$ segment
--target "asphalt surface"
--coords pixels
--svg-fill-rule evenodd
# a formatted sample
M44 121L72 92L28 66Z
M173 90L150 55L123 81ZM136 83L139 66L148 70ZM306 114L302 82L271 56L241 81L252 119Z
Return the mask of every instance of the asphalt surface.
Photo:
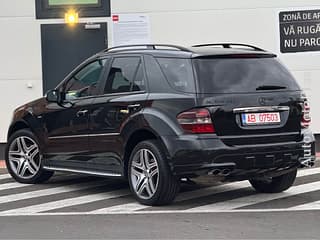
M316 167L299 171L296 181L288 191L278 194L257 194L246 181L231 183L215 183L206 178L197 180L195 184L185 183L175 202L171 206L155 207L148 207L138 204L132 197L126 183L120 181L73 174L56 174L48 183L39 185L25 185L14 182L4 169L0 170L0 239L320 239L320 165L318 160Z
M0 217L1 227L0 233L1 239L67 239L320 239L319 219L320 211L302 211L300 212L282 212L262 213L258 212L250 213L203 213L187 214L183 213L177 214L133 215L90 215L68 216L34 216L12 217Z

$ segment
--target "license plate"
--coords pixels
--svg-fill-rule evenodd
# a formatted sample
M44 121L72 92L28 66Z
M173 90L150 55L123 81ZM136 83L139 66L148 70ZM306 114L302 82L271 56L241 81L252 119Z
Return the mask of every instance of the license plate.
M242 121L243 125L259 125L276 124L281 122L280 116L279 112L271 112L267 113L248 113L242 114Z

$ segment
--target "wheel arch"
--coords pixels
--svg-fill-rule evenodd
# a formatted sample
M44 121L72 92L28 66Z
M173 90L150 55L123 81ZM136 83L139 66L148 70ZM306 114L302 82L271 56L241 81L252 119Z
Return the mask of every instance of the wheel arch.
M11 135L15 132L19 130L26 129L30 129L30 125L24 120L21 120L17 121L11 124L8 130L7 137L7 139L9 139Z
M164 142L162 141L161 136L160 136L153 130L149 128L143 128L134 131L127 140L125 144L123 161L124 167L124 176L127 177L128 171L128 164L130 156L133 150L138 143L143 141L150 140L158 140L166 154L167 156L168 154L167 149Z
M141 112L132 116L126 121L121 130L121 134L124 140L123 154L123 158L124 176L127 176L128 161L132 151L137 144L142 141L153 139L158 140L164 152L169 160L171 155L170 156L169 150L168 141L166 141L166 136L178 136L183 131L170 118L160 111L155 109L147 108ZM167 162L171 168L170 161Z
M19 130L26 129L28 129L34 133L36 137L40 140L42 136L41 130L41 126L39 122L33 114L29 112L26 112L23 117L14 119L14 120L9 127L7 134L7 140L9 140L10 136L14 133Z

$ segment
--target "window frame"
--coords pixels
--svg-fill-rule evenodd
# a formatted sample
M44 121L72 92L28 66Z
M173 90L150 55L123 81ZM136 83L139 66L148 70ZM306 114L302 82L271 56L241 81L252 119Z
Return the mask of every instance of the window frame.
M110 17L111 15L111 11L110 0L98 0L98 4L88 4L68 5L64 5L50 6L49 4L49 0L35 0L36 14L36 19L45 19L60 18L64 18L64 15L67 10L71 8L76 9L80 14L79 18L80 17Z
M79 97L74 99L69 99L66 101L76 101L80 99L86 99L90 98L95 97L101 94L101 89L105 81L104 80L107 68L110 63L110 58L106 57L101 57L97 58L91 59L81 64L68 75L65 80L64 80L55 88L64 94L66 93L65 91L66 85L67 85L69 81L71 81L74 77L76 75L83 69L92 63L100 60L104 60L106 61L101 72L99 77L97 86L95 90L92 95L88 96Z
M107 68L105 72L105 79L102 81L104 82L101 89L102 91L101 96L105 96L124 95L129 95L140 94L148 92L148 83L145 66L144 59L143 55L135 54L130 54L123 55L125 54L118 54L120 55L115 55L110 58ZM144 79L144 90L136 91L122 92L108 93L104 93L104 90L108 82L108 77L113 63L116 58L129 58L131 57L136 57L140 58L142 68Z

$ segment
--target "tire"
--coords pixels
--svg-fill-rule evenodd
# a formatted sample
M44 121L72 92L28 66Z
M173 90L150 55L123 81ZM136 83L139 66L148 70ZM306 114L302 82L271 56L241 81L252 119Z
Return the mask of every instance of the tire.
M37 138L29 129L18 130L18 131L11 135L6 146L5 157L6 166L9 173L16 181L22 183L31 184L42 183L48 180L52 176L54 172L45 170L44 171L43 166L42 155L39 143Z
M277 193L282 192L290 188L293 184L296 178L297 173L297 169L277 177L272 178L264 180L253 180L255 179L249 180L249 181L254 189L258 192L265 193Z
M166 156L159 142L155 140L149 140L138 143L132 152L128 164L128 177L130 188L137 201L145 205L153 206L157 206L169 204L174 200L180 189L180 182L171 172L168 165Z

